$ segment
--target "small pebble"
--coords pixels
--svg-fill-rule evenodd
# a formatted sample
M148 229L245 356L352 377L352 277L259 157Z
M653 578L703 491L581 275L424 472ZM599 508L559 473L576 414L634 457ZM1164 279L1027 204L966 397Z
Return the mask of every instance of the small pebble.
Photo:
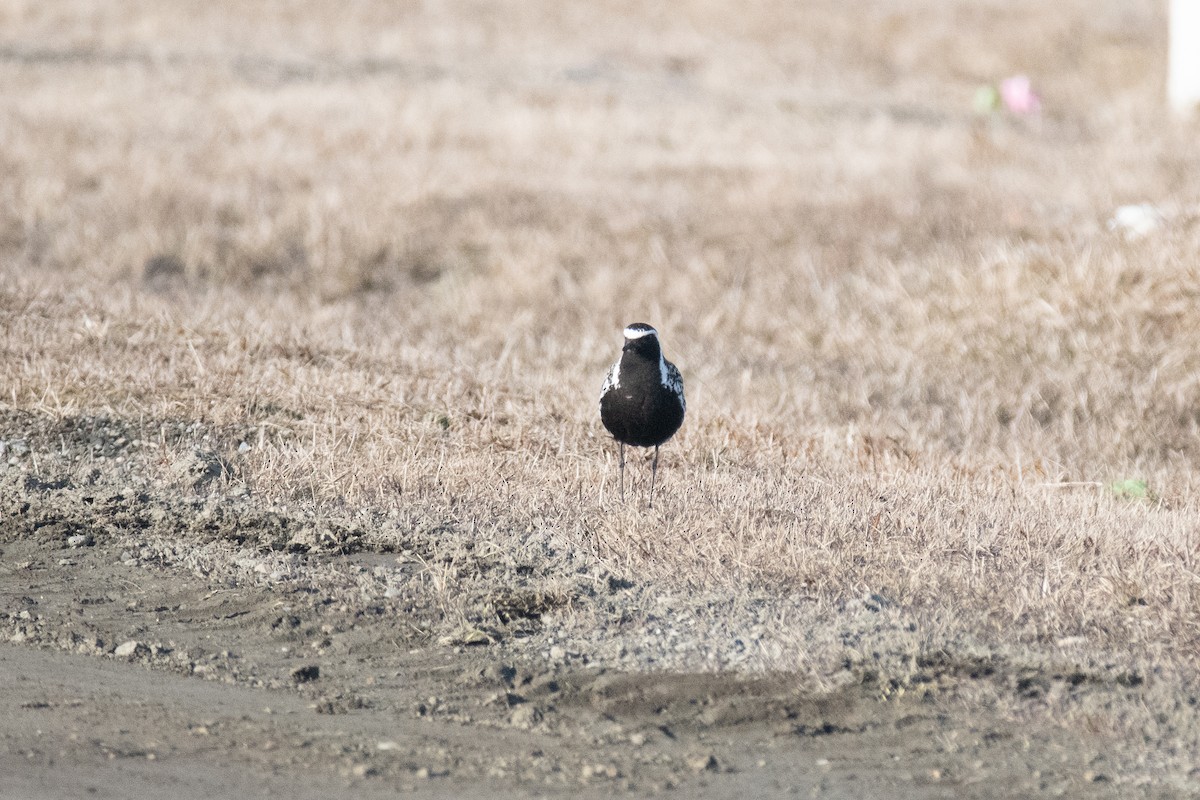
M139 654L140 651L147 650L146 646L135 640L129 640L117 646L114 651L114 655L121 658L131 657Z

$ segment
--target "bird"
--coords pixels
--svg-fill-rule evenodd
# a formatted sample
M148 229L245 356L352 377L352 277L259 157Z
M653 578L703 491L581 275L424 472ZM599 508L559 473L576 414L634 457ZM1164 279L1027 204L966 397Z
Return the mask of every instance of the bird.
M646 323L632 323L623 329L624 342L621 355L608 371L600 393L599 408L602 423L619 444L620 481L622 500L624 496L625 445L654 448L649 507L653 508L653 497L658 461L659 448L677 432L683 423L686 407L682 377L676 366L664 358L657 329Z

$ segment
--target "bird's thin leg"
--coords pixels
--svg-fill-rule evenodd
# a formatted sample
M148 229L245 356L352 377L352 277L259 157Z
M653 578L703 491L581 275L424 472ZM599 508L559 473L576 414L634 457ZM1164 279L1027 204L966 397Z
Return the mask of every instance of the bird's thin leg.
M658 446L656 446L652 467L652 480L650 490L650 495L648 507L653 508L653 498L658 459Z
M623 442L619 442L619 461L620 483L620 493L621 501L624 502L624 477L625 465L624 446Z

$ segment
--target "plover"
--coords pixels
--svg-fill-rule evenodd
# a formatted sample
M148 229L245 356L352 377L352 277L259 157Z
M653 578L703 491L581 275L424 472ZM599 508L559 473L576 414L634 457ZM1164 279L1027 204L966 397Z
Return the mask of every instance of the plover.
M622 499L624 495L624 446L655 447L649 505L652 508L659 447L675 434L683 422L686 406L682 379L678 368L664 358L656 328L644 323L634 323L624 328L624 344L622 354L609 371L602 387L599 402L600 417L605 427L619 443L620 481Z

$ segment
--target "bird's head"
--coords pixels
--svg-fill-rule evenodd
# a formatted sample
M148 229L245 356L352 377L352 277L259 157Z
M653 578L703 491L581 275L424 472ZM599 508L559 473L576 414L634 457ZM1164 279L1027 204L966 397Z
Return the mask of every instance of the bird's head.
M624 342L623 351L634 352L647 358L657 360L661 353L657 330L649 324L643 323L633 323L624 328Z

